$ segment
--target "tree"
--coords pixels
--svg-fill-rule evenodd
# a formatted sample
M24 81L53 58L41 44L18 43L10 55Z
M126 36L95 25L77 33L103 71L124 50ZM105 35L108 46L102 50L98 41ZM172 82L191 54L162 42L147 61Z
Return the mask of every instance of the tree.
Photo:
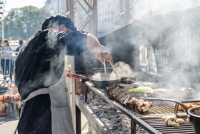
M47 17L51 16L50 12L43 8L38 9L37 7L31 6L27 6L20 8L16 8L12 9L4 19L4 32L5 38L9 39L9 37L12 37L12 40L22 39L25 40L32 36L36 31L41 29L41 26L44 21Z

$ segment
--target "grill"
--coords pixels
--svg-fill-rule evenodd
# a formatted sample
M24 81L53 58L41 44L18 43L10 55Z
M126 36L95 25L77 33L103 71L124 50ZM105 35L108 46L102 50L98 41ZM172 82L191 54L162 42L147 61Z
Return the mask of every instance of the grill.
M194 134L193 130L192 125L188 123L180 124L180 127L178 128L170 127L166 127L163 120L159 119L153 119L151 120L145 120L145 122L152 126L154 128L163 134Z
M153 103L153 107L150 109L149 114L173 114L174 112L174 103L170 102L160 101L152 101Z
M98 89L93 86L91 82L86 82L85 85L86 85L85 89L85 100L87 103L87 94L89 90L93 91L102 98L109 103L126 115L132 119L131 127L132 131L131 134L149 134L147 133L153 134L157 133L168 134L194 134L193 129L191 124L187 122L183 123L185 124L180 124L179 128L165 126L165 124L164 120L160 119L162 117L168 115L174 115L176 112L175 106L177 105L176 101L165 99L167 100L162 99L146 98L142 98L145 100L150 100L153 104L153 106L146 115L142 115L138 113L133 110L127 108L116 101L110 99L110 97L105 89ZM185 112L183 111L178 111L178 115L185 118L187 117ZM184 103L196 102L200 102L200 100L185 100ZM123 86L127 86L130 90L131 85L129 84L123 84ZM122 89L126 91L126 88Z

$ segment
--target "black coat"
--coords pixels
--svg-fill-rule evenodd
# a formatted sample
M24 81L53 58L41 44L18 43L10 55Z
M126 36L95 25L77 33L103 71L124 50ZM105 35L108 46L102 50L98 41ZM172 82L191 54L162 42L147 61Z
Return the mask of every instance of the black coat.
M15 76L16 84L18 87L22 100L23 100L32 92L38 89L48 87L56 83L61 78L63 71L65 62L63 52L69 55L76 55L83 51L87 50L86 44L87 34L83 32L72 32L66 33L47 30L39 31L34 34L27 42L27 43L23 45L17 58L15 64ZM25 107L21 118L19 122L18 129L19 134L51 134L51 119L50 100L49 95L40 95L33 98L27 102Z

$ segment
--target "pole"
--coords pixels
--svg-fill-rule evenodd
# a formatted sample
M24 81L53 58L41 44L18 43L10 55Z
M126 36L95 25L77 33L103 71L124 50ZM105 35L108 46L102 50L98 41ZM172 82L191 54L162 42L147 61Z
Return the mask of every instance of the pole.
M113 23L114 21L113 20L113 16L114 12L113 11L111 12L112 16L112 31L113 33L114 29Z
M6 2L5 0L4 3L3 8L2 21L2 42L4 39L4 24L3 20L4 16L4 10Z
M4 27L3 18L3 14L2 17L2 43L4 39Z

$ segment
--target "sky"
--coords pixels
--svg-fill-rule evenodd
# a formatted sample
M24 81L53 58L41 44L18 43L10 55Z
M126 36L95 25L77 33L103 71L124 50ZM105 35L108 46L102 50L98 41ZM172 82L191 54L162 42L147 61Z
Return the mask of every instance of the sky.
M44 2L47 0L6 0L5 11L7 11L7 12L13 8L18 8L31 5L36 7L40 8L44 6Z

